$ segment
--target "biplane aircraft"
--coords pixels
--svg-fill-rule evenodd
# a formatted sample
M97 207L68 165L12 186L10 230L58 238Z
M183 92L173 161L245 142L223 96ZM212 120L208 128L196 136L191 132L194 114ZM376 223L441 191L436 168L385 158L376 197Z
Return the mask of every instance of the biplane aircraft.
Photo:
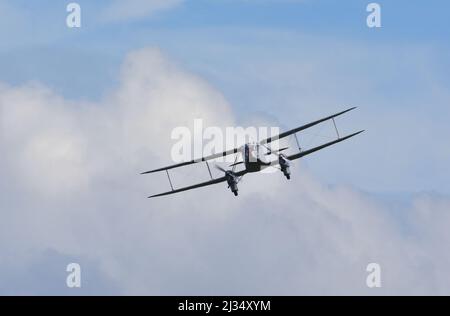
M150 198L168 195L224 182L227 182L228 187L236 197L238 194L238 185L245 174L250 173L258 172L268 167L277 167L289 181L291 176L290 163L293 160L298 159L327 147L343 141L364 132L363 130L341 137L338 130L335 122L335 118L356 108L356 106L351 108L282 133L276 136L267 138L257 143L247 143L240 147L196 159L141 173L142 174L148 174L158 172L166 172L171 189L170 191L149 196ZM201 162L205 162L211 179L208 181L181 188L174 189L168 170L194 164ZM301 148L296 134L328 120L332 120L336 133L336 139L312 148L305 150ZM217 165L214 166L225 174L221 177L213 178L208 161L234 154L239 154L243 160L237 161L238 155L234 163L230 165L231 169L227 170ZM290 155L282 153L290 147L286 147L272 150L269 145L273 142L292 135L295 137L298 152ZM266 155L274 155L278 158L267 162ZM244 169L236 172L236 166L244 164Z

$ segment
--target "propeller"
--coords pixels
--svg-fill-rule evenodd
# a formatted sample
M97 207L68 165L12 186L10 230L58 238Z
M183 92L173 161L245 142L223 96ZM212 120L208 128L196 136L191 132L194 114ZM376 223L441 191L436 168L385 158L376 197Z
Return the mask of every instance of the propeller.
M232 172L234 172L236 169L237 164L236 164L238 160L239 155L236 155L235 158L232 168Z
M277 150L273 150L265 146L264 147L269 150L268 151L265 155L272 155L270 154L278 155L283 151L289 149L289 147L284 147Z
M216 164L215 165L214 164L215 168L225 173L227 176L228 178L228 175L230 171L231 170L227 170ZM228 188L230 188L230 187L228 184Z
M225 173L227 173L228 170L226 170L220 166L216 164L215 163L215 168Z
M216 164L215 163L215 168L225 173L226 175L229 171L230 172L234 175L234 172L231 170L227 170ZM243 178L243 175L241 176L237 179L236 184L239 184Z

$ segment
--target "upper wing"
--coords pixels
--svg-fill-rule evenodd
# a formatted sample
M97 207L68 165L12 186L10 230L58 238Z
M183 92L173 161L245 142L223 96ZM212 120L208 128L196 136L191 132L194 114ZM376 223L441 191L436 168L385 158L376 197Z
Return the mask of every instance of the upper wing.
M276 136L265 139L260 142L260 144L265 144L289 136L298 132L309 128L323 122L334 118L350 111L356 108L357 107L353 107L351 108L346 110L327 117L318 120L299 127L282 133Z
M287 157L290 160L294 160L310 154L324 148L340 142L350 138L364 132L364 130L361 130L361 131L348 135L344 137L340 138L337 139L321 145L304 151L300 151L299 153L294 154Z
M218 178L208 181L182 188L154 195L148 197L150 198L168 195L176 193L202 187L219 183L227 181L225 176ZM247 173L246 169L241 171L235 173L235 175L239 177L240 176L242 176Z
M238 152L240 148L234 148L223 152L214 154L189 161L176 164L156 169L148 171L141 173L142 174L147 174L176 168L192 164L217 158L224 156L230 155Z

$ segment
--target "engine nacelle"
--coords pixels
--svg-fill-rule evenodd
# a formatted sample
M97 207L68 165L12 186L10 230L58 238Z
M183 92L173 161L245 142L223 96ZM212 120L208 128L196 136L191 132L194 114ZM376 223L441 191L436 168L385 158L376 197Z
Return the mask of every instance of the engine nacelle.
M289 180L290 178L290 173L291 175L290 168L290 163L288 159L283 155L280 155L279 158L279 163L281 170L286 178Z
M230 189L234 194L236 197L238 194L238 187L237 185L238 181L237 177L231 172L229 170L226 174L226 178L228 185L228 186Z

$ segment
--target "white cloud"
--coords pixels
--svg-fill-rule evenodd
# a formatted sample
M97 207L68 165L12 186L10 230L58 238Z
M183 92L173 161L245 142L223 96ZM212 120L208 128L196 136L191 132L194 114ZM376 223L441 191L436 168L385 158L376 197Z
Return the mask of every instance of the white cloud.
M160 199L146 200L146 195L164 190L168 184L163 175L139 176L140 171L170 162L170 130L179 125L192 126L194 118L202 117L208 125L227 126L235 123L231 108L221 94L202 79L181 70L155 48L131 52L124 63L120 83L116 91L97 104L70 102L45 87L34 84L19 87L1 86L0 91L0 159L1 167L0 277L10 283L3 284L1 291L7 294L18 279L31 277L25 271L48 268L46 276L60 272L40 258L50 250L64 258L90 262L87 268L101 271L102 276L87 280L93 283L102 277L103 292L113 283L119 293L134 294L450 294L450 274L447 269L450 257L441 247L450 237L447 226L450 202L449 198L426 195L417 196L403 214L405 220L400 223L391 206L383 204L371 196L345 186L327 187L317 181L300 162L296 164L292 182L287 182L280 174L248 175L241 185L241 197L235 198L221 185ZM383 289L371 290L365 287L366 264L377 261L382 267ZM43 281L41 292L39 286L33 288L33 293L59 292L57 285L50 291ZM190 177L206 176L206 169L191 169ZM31 292L26 281L21 292ZM12 280L6 274L18 276Z
M105 9L103 13L103 19L106 21L122 21L139 19L151 16L159 12L171 9L180 5L184 0L130 0L126 1L114 0L112 4Z

